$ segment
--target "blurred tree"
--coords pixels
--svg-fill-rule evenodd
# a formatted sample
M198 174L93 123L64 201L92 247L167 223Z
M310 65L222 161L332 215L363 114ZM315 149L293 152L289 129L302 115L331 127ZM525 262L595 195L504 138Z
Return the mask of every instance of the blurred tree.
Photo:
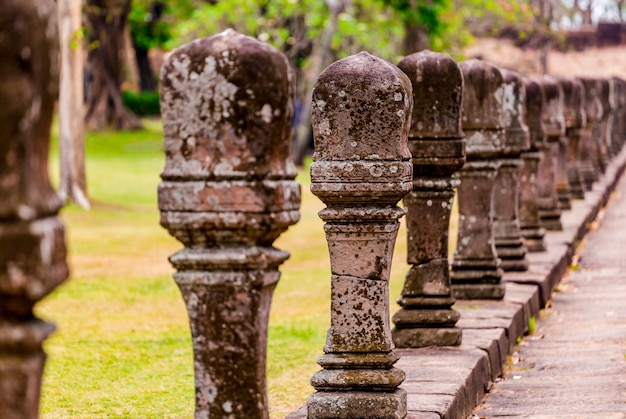
M57 0L59 20L60 54L61 58L59 99L58 103L59 125L60 177L59 194L66 201L70 199L86 209L90 206L87 196L87 187L85 166L84 123L82 116L84 112L83 103L84 92L83 77L82 13L80 0Z
M404 27L404 32L403 53L407 55L432 47L431 38L440 36L445 25L442 21L442 15L447 9L451 2L447 0L380 0L386 5L390 7L398 13L402 20Z
M151 67L148 53L151 49L162 46L171 38L171 22L165 19L166 15L172 8L172 1L168 2L164 0L133 0L132 7L128 18L130 30L139 76L139 86L141 91L154 91L156 88L156 79Z
M123 105L121 93L121 86L123 79L123 70L124 32L131 6L131 0L86 0L85 9L86 24L88 39L87 81L86 125L92 129L101 129L112 126L117 129L136 129L141 127L139 119Z

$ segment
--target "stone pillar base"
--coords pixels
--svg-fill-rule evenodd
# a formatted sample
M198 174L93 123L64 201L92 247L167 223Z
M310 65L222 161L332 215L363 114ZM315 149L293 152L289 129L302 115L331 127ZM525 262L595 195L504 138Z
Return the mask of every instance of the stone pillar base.
M462 338L462 330L456 327L436 327L430 328L426 327L400 328L395 327L392 331L392 334L395 345L400 348L416 348L432 346L457 346L461 344ZM396 321L395 316L393 321Z
M492 284L478 283L476 284L454 284L453 289L455 298L463 300L485 299L490 300L499 300L504 298L505 292L505 288L503 284Z
M528 262L525 258L527 250L521 237L511 237L507 238L503 237L496 237L496 241L495 245L497 254L501 261L500 266L503 271L524 271L528 270ZM520 235L521 231L518 226L517 230Z
M530 227L526 227L522 226L521 229L524 243L529 253L530 252L541 252L546 250L546 245L544 239L545 233L545 229L541 227L534 226Z
M556 189L558 204L559 208L563 210L569 210L572 208L571 201L571 191L569 185L558 185L557 183Z
M563 227L560 219L561 213L560 209L547 209L546 210L540 209L539 212L540 222L542 227L549 231L562 231Z
M516 271L519 272L527 271L529 267L529 264L527 260L523 258L514 259L510 259L502 258L501 265L503 271L508 272Z
M407 413L407 394L405 390L401 389L397 389L392 392L373 392L355 391L345 392L341 391L329 392L322 391L312 394L307 401L307 418L312 419L373 419L377 418L382 419L401 419L406 417Z
M584 193L586 188L578 167L577 166L568 168L568 180L570 188L570 192L571 198L578 199L584 199Z
M597 180L597 176L594 165L589 161L584 161L580 163L580 171L586 190L589 191L593 188L593 183Z

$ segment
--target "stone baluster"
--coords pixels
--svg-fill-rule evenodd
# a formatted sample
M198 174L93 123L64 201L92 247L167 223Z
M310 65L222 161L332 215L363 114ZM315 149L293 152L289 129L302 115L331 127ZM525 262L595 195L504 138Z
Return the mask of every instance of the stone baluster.
M539 165L543 156L543 152L547 145L542 121L543 111L545 104L545 96L542 85L529 77L524 77L525 97L525 122L529 129L530 143L530 151L521 155L523 164L521 170L520 201L519 216L521 232L525 244L529 252L540 252L546 250L546 245L544 240L545 230L540 223L538 203L538 189Z
M451 209L458 180L451 179L451 175L462 167L465 161L465 145L461 128L463 78L457 63L446 55L427 51L405 57L398 65L409 77L413 86L413 99L414 103L409 138L409 148L412 154L413 172L413 190L404 199L407 215L408 263L412 266L407 274L399 303L402 308L392 317L396 327L391 332L397 347L414 347L460 345L461 341L461 330L454 326L461 315L451 308L454 303L450 280L448 257L448 234Z
M404 372L392 366L399 359L394 350L389 319L389 298L388 283L394 245L403 211L396 204L412 187L412 167L407 142L412 106L411 82L398 68L367 53L363 52L332 63L320 76L313 90L312 122L314 131L315 151L311 168L311 191L328 206L318 214L324 220L331 265L331 324L322 356L317 361L323 369L312 377L311 384L318 391L309 397L307 405L308 418L364 418L368 417L401 418L407 415L406 391L398 387L404 379Z
M580 157L580 170L585 184L586 190L591 190L594 182L598 179L599 173L596 160L594 158L597 154L597 144L594 138L594 133L597 132L597 126L602 114L602 109L599 97L599 87L596 79L588 78L579 78L584 87L585 93L585 112L587 120L587 126L582 130Z
M494 210L495 214L494 227L494 236L497 255L501 260L501 266L504 271L528 271L528 262L525 258L527 251L522 238L519 220L519 200L520 178L522 166L521 154L530 148L529 130L524 121L525 115L525 90L522 77L519 73L507 70L501 70L504 80L503 101L503 121L505 129L504 146L499 160L500 164L495 181L494 200Z
M539 164L538 198L539 215L541 224L545 229L557 231L563 228L560 218L561 214L561 201L569 200L569 187L567 180L565 157L567 146L565 142L565 126L563 116L563 97L562 90L557 80L550 76L545 76L540 79L546 98L542 120L547 144L543 152L543 157Z
M579 199L583 199L585 190L584 181L581 174L580 167L580 143L582 132L586 124L586 116L584 110L584 87L578 79L562 77L558 79L563 91L563 110L566 129L566 136L568 140L567 155L567 176L571 197Z
M5 419L34 419L38 417L41 382L46 356L41 344L56 329L53 325L37 318L33 312L35 304L46 296L68 277L64 231L64 227L58 215L62 202L51 185L48 176L48 158L51 126L58 89L58 43L56 5L52 0L5 0L0 15L0 104L0 194L0 418Z
M613 102L611 88L611 84L609 79L603 78L598 80L599 88L599 97L601 106L603 110L602 117L597 125L598 131L596 135L597 145L597 153L596 157L597 165L601 173L604 173L609 164L610 159L608 142L611 136L610 132L612 127Z
M196 418L221 417L268 418L265 370L268 318L272 294L280 275L278 267L290 255L273 247L273 240L299 219L300 187L294 180L296 173L290 160L290 136L293 113L294 77L286 57L276 49L249 37L229 30L213 37L195 40L173 51L162 68L160 92L165 141L166 162L158 192L161 225L185 245L185 249L171 256L170 261L177 270L174 278L186 303L190 321L194 353L196 400Z
M494 204L494 187L496 175L499 165L498 158L504 146L504 128L502 119L503 79L501 72L495 67L481 60L469 60L459 64L464 78L462 126L466 136L466 165L457 173L461 183L458 189L459 217L458 243L452 263L451 280L455 297L462 299L503 299L505 289L501 281L503 273L496 251L493 230Z
M611 144L611 155L616 156L620 151L623 143L624 133L624 128L626 125L624 121L626 105L626 84L622 78L614 77L610 80L613 85L614 108L614 112L612 120L611 139L610 146Z

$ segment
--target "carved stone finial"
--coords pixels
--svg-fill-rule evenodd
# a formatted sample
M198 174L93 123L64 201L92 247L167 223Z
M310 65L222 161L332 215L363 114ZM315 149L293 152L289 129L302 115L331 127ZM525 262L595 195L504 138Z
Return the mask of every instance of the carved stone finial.
M41 381L46 356L42 348L43 341L54 331L54 326L34 317L33 306L67 278L68 272L63 224L57 215L62 203L50 183L48 176L48 157L51 125L58 85L58 44L56 6L52 0L8 0L3 2L0 17L0 99L2 106L0 113L0 375L0 417L10 419L34 419L38 418Z
M412 265L407 275L401 297L398 301L402 308L392 317L396 326L392 333L397 347L411 347L459 345L461 341L461 330L455 326L460 316L452 307L454 300L451 287L448 263L448 235L450 215L454 196L454 188L459 182L450 178L465 162L464 136L461 127L461 118L463 87L463 78L457 63L446 55L429 51L423 51L404 58L397 66L408 75L413 87L413 112L409 137L409 148L412 154L413 172L413 190L405 197L404 202L407 211L408 263Z
M324 368L312 377L311 382L317 392L308 398L308 418L364 418L375 412L377 417L402 418L407 414L406 392L398 387L404 379L404 372L393 367L398 358L394 351L389 322L388 282L392 256L400 219L405 212L395 205L412 187L412 169L407 142L412 105L411 83L397 67L363 52L332 63L320 76L313 91L312 119L315 142L314 162L311 168L311 191L328 206L319 215L327 223L324 227L329 247L332 276L331 295L331 324L323 354L317 362Z
M497 255L501 260L501 266L504 271L524 271L528 269L528 262L525 257L527 251L522 238L518 216L519 212L519 200L520 178L522 166L521 154L529 149L530 145L529 130L525 123L525 90L521 74L507 70L501 70L504 81L503 98L502 102L503 110L503 121L505 129L505 144L495 182L494 201L495 220L494 225L494 236Z
M286 57L273 47L230 30L212 37L195 40L175 50L164 64L161 75L161 105L165 139L166 162L159 188L159 206L162 226L185 245L185 249L171 256L170 260L178 271L174 276L187 305L194 349L196 392L196 417L268 417L265 371L268 317L273 290L280 277L278 266L290 255L272 247L273 240L299 219L300 188L294 180L295 170L290 161L290 128L293 115L294 78Z
M523 163L521 173L519 217L522 237L529 252L546 251L546 246L544 240L545 230L540 223L538 204L538 176L539 164L543 156L543 151L547 145L542 121L543 111L545 104L545 94L540 83L528 77L524 77L523 80L526 93L525 98L525 122L529 129L531 150L521 155Z
M493 231L494 203L494 183L499 163L497 159L504 149L505 144L502 105L504 86L502 74L497 68L483 61L477 60L469 60L459 64L464 78L462 127L466 135L466 152L467 162L458 173L461 182L458 189L459 209L460 216L458 242L452 265L451 278L455 297L463 299L501 299L504 295L504 287L501 283L502 271L496 252Z

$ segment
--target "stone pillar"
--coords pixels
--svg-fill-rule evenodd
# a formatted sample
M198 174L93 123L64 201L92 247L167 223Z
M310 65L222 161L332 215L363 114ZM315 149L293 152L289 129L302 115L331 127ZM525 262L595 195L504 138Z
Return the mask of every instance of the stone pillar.
M610 79L603 78L598 80L599 88L599 97L602 109L603 109L602 116L597 126L598 130L596 137L597 139L597 153L596 157L597 165L601 173L604 173L609 164L610 159L608 142L611 135L610 133L612 126L613 101L612 96Z
M542 121L547 144L543 152L544 156L539 165L538 194L538 203L540 222L545 229L557 231L563 228L560 220L561 212L561 201L569 200L569 186L567 182L565 163L565 153L567 148L565 137L565 128L563 116L563 96L561 88L557 80L550 76L542 76L541 82L545 95L545 103Z
M402 308L393 317L396 328L391 332L397 347L449 346L461 344L461 329L454 326L461 315L451 308L454 303L450 280L448 257L448 236L450 216L457 180L451 179L451 175L463 166L465 159L465 144L461 127L463 80L461 72L455 61L443 54L427 51L405 57L398 65L409 77L413 86L413 99L414 103L409 138L409 148L412 154L413 172L413 190L404 199L407 216L408 263L412 266L407 274L399 303Z
M307 406L308 418L401 418L407 415L406 392L398 387L404 379L404 372L392 366L398 360L390 330L388 283L393 251L400 219L405 213L396 204L412 187L412 167L407 142L412 106L411 82L398 68L378 58L363 52L333 63L320 76L313 90L312 119L315 143L314 163L311 167L311 191L328 206L319 213L324 222L330 255L331 271L331 322L323 355L317 361L324 368L312 377L311 384L318 391L309 397Z
M525 90L521 74L512 71L501 70L504 80L503 101L503 119L505 130L504 147L499 160L500 164L495 181L494 204L495 217L494 226L494 236L497 255L501 260L501 266L504 271L525 271L529 268L526 257L527 250L522 238L519 220L519 200L520 178L522 166L521 154L529 149L530 145L529 131L524 121L525 115Z
M570 189L570 193L573 198L583 199L585 190L584 181L580 169L580 141L583 130L586 124L586 116L584 110L584 88L581 82L576 79L562 77L558 79L563 91L563 106L564 120L566 128L566 136L568 140L567 153L567 177Z
M497 159L504 147L504 129L502 117L503 109L502 105L504 85L501 72L495 67L481 60L469 60L459 64L464 77L462 128L466 135L466 152L467 162L458 174L461 182L458 189L459 211L459 223L458 242L452 264L451 279L455 297L462 299L500 299L504 297L504 286L501 282L503 272L496 252L493 229L494 207L493 201L495 180L499 163Z
M545 95L541 84L530 78L524 76L523 80L525 89L525 122L529 129L530 145L530 151L521 154L522 162L520 192L519 218L522 237L529 252L538 252L547 250L544 239L545 230L541 225L539 216L538 199L538 177L539 165L543 157L543 151L546 147L545 134L542 121L543 111L545 104Z
M162 68L160 92L165 141L166 162L158 192L161 225L185 245L185 249L171 256L170 260L178 272L173 276L187 305L193 341L196 391L196 418L221 417L268 418L265 370L268 318L272 294L280 275L277 267L290 255L273 247L272 242L299 218L300 188L294 180L296 172L290 160L290 136L293 113L294 77L286 57L276 49L253 39L229 30L213 37L195 40L173 51Z
M63 203L50 184L48 173L48 159L51 123L58 91L58 43L56 5L52 0L8 0L3 2L0 14L0 97L0 220L0 416L4 419L34 419L38 417L41 382L46 356L41 344L56 329L53 325L35 317L33 310L36 304L67 278L68 272L63 224L57 214Z
M626 84L622 78L614 77L610 80L613 85L613 93L614 105L612 123L610 148L612 156L616 156L620 151L623 143L624 135L624 128L626 124L624 123L626 104Z
M596 79L584 77L580 79L584 87L585 93L585 112L587 120L587 126L582 130L580 158L580 170L585 184L586 190L591 190L594 182L598 179L599 173L597 166L597 162L594 158L597 154L597 143L594 138L594 134L598 131L597 125L602 116L602 109L599 97L599 87Z

